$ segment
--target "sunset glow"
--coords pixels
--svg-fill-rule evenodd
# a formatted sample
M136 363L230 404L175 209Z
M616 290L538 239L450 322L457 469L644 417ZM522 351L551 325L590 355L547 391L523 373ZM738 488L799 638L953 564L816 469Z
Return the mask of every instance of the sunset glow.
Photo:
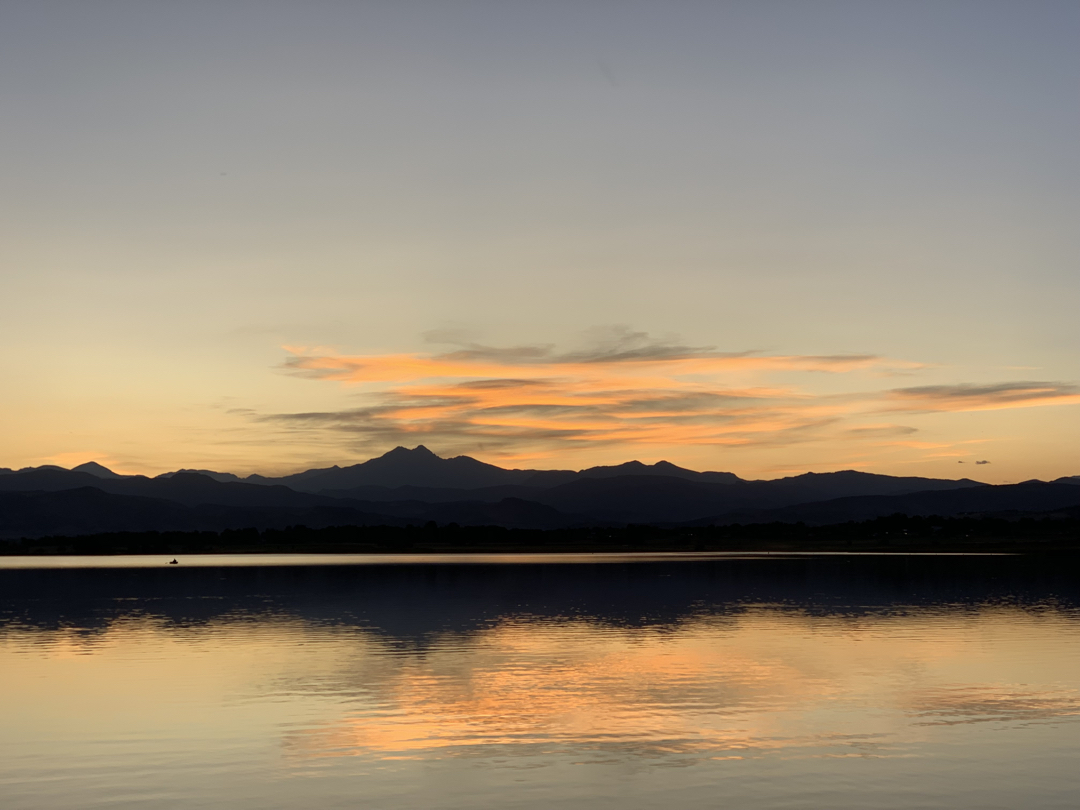
M629 344L558 354L549 347L472 347L444 353L357 356L291 347L282 368L292 376L343 385L360 404L346 410L252 415L257 422L287 426L289 431L379 437L379 441L406 444L425 443L462 452L481 445L489 456L509 460L559 457L568 450L617 448L627 458L675 452L681 447L775 447L822 441L927 452L928 457L964 457L963 442L939 442L907 438L919 428L882 419L916 421L928 415L1080 404L1080 387L1068 383L1016 382L896 387L898 382L936 371L920 363L864 355L827 357L718 352L713 349L666 345L639 339Z
M97 463L147 476L183 468L277 475L366 461L403 444L500 464L577 469L638 459L762 478L849 468L893 475L957 477L978 460L981 481L1003 483L1080 473L1080 276L1077 219L1077 8L1069 3L927 4L633 4L395 4L278 4L253 16L246 3L157 5L129 15L119 5L14 3L0 28L0 102L12 122L0 164L3 422L0 468Z

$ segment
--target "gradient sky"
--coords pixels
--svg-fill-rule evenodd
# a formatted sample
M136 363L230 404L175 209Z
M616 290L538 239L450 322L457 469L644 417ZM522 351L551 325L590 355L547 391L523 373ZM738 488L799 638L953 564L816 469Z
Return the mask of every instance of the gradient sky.
M403 443L513 466L578 467L637 458L761 477L845 468L1002 482L1080 474L1080 4L1073 2L931 2L139 3L0 1L0 340L1 467L97 460L129 473L195 467L270 473L362 460Z

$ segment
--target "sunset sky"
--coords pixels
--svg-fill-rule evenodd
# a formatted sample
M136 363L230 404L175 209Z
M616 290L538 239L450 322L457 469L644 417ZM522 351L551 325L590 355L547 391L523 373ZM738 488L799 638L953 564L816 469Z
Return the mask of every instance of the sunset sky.
M1007 482L1080 473L1080 4L1069 2L816 2L68 2L0 0L0 285L1 467L98 461L123 472L154 474L182 466L267 474L361 461L402 444L516 467L577 468L638 458L761 478L839 469Z

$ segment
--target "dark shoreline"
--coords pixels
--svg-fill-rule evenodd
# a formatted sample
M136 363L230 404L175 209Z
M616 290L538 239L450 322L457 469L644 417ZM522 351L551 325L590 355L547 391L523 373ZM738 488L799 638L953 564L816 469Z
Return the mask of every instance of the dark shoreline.
M216 532L131 532L34 538L0 541L0 555L214 554L219 553L419 553L724 552L803 552L1080 554L1080 519L939 518L896 515L867 521L820 526L780 523L700 527L627 526L619 528L588 528L544 530L512 529L495 526L460 527L455 524L396 527L392 526L346 526L312 529L303 526L260 530L254 528Z

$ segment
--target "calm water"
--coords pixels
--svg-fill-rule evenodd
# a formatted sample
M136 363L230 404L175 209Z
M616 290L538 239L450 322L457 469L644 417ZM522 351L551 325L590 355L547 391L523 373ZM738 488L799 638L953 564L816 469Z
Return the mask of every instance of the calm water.
M533 556L508 564L492 558L345 558L186 558L171 568L160 558L0 560L0 806L6 810L96 808L664 808L897 808L1076 808L1080 802L1080 585L1076 567L1007 558L702 558L691 561L603 556L561 561Z

